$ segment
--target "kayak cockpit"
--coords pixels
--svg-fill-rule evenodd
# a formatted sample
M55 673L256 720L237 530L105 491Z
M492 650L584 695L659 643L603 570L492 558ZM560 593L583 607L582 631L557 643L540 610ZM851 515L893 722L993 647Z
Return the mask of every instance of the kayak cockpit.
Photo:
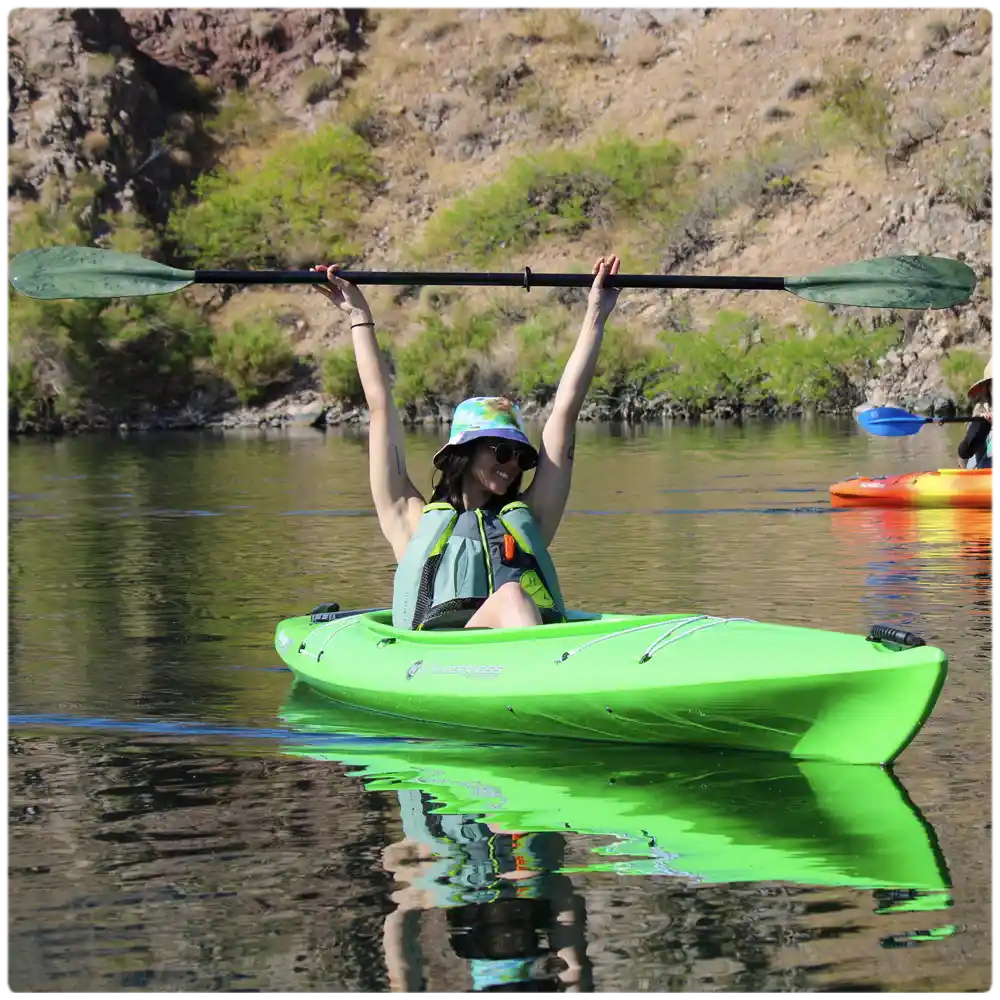
M592 637L619 630L625 621L631 625L648 623L655 624L690 619L690 614L654 614L643 616L620 614L605 614L567 609L565 622L543 624L522 628L489 629L491 643L523 640L527 638L560 637L571 638L577 636ZM482 628L435 628L423 630L399 629L393 626L391 609L363 613L363 626L371 633L377 634L388 640L403 640L410 642L436 644L444 642L448 644L481 643Z

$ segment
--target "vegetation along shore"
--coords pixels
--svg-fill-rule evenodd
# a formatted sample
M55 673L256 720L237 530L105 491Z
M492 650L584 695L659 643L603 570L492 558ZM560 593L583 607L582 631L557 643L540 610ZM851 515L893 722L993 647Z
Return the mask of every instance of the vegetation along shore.
M981 279L970 304L917 313L816 305L774 292L627 291L610 323L584 418L632 420L790 414L890 403L923 412L951 412L991 351L991 16L986 10L369 10L19 9L10 17L10 253L62 244L110 247L186 268L300 268L335 260L364 269L588 271L592 259L614 246L629 273L797 275L839 263L890 254L936 254L964 259ZM312 291L298 287L199 285L177 294L114 300L40 301L9 293L9 411L11 432L349 422L365 417L347 330ZM396 396L411 422L447 420L456 401L471 394L512 393L531 416L549 403L584 308L585 290L406 287L371 289L380 340L390 356Z

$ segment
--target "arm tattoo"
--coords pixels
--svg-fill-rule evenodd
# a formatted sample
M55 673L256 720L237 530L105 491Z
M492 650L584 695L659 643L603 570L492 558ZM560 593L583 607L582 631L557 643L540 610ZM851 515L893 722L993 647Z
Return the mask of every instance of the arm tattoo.
M400 451L398 447L394 448L394 449L398 474L402 475L404 470L403 471L403 466L402 457Z
M571 462L574 458L575 451L576 437L576 432L574 431L567 453L567 460Z

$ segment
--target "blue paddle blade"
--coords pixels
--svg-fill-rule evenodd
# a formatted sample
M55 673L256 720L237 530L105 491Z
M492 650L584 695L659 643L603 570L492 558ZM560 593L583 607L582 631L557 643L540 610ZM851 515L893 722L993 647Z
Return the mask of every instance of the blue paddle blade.
M894 437L911 435L916 433L925 425L930 422L930 418L916 416L902 409L894 407L875 407L860 412L857 417L859 424L867 431L878 436Z

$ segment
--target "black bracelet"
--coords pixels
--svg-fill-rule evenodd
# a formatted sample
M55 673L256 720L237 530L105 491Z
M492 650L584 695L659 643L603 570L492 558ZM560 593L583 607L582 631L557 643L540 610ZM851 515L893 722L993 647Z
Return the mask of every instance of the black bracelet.
M371 321L358 324L352 324L351 327L352 330L359 327L370 326L374 327L375 325L374 321Z

